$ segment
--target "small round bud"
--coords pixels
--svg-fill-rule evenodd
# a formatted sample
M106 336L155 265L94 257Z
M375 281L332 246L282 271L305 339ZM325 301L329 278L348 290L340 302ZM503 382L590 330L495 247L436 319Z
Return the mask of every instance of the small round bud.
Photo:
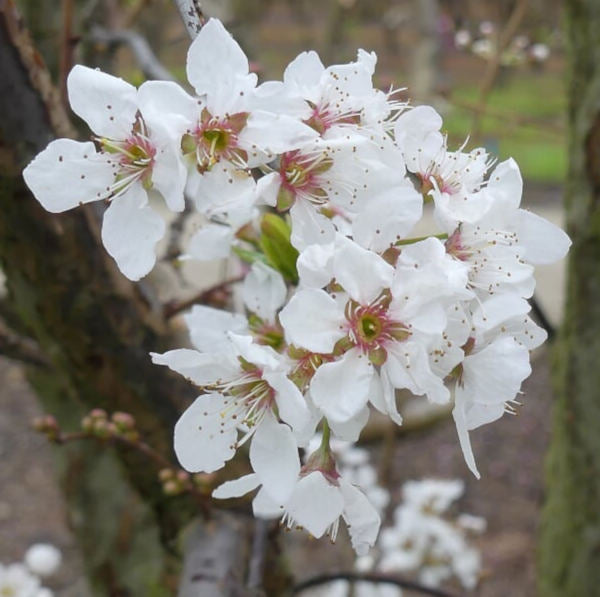
M174 471L172 469L166 468L161 470L160 469L159 475L158 475L161 482L165 482L171 479L173 479L174 475Z
M101 419L98 419L94 421L93 429L93 433L99 437L103 437L104 438L110 435L109 423L105 420Z
M44 417L35 417L32 421L31 425L34 430L39 432L43 432L45 429L45 421Z
M83 431L88 432L93 432L94 426L94 421L90 415L84 417L81 421L81 426Z
M132 430L135 426L135 420L133 416L128 413L122 412L115 412L112 416L112 420L119 430L119 431L123 431Z
M212 473L197 473L192 476L193 483L200 487L208 487L212 485L215 481L216 475Z
M102 420L103 419L107 419L107 415L106 411L102 409L97 408L90 411L89 416L93 418L94 419Z
M188 482L190 478L190 474L183 470L178 470L176 476L178 481L182 483Z
M171 480L164 483L163 487L163 491L168 495L176 495L180 493L181 491L180 485L175 481Z
M56 547L50 544L40 543L31 546L25 554L24 561L27 567L35 574L41 577L45 577L54 574L60 565L62 560L62 554Z

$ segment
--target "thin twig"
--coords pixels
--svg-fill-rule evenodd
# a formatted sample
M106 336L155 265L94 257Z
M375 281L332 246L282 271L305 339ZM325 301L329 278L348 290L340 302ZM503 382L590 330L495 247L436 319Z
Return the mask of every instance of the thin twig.
M528 3L528 0L518 0L504 28L498 37L498 41L495 53L488 62L484 73L482 79L478 104L478 109L474 113L471 130L472 138L478 138L480 130L481 115L485 110L488 101L489 95L492 90L500 69L502 55L515 35L525 14Z
M395 576L376 573L369 573L339 572L337 573L325 574L316 576L303 581L295 586L292 590L292 594L297 594L309 588L329 583L338 580L346 580L351 583L358 582L368 582L378 584L388 584L435 597L456 597L455 595L446 591L437 588L427 587L416 582Z
M51 364L34 341L20 336L12 332L0 325L0 353L8 358L16 360L29 365L33 365L39 367L47 367Z
M101 441L110 441L124 445L137 450L146 456L151 460L160 468L173 468L175 465L145 442L139 439L135 441L120 435L111 435L107 437L101 437L96 434L85 431L78 431L76 432L61 432L52 436L51 440L56 443L62 445L72 442L88 439L93 439Z
M132 26L135 22L141 13L153 0L138 0L124 13L122 21L122 27L126 29Z
M163 66L154 53L147 40L139 34L131 30L108 30L99 26L92 26L89 36L89 39L94 42L109 45L107 46L126 45L130 48L136 59L144 75L149 79L174 81L174 78L167 68Z
M196 304L201 304L207 302L214 294L224 290L229 286L243 280L245 275L240 275L228 279L208 289L204 290L190 298L179 303L170 303L165 306L163 311L165 319L169 319L191 307Z
M551 323L536 297L534 295L530 300L532 311L539 323L546 331L548 335L548 340L552 341L554 339L556 334L556 330L553 324Z
M202 10L200 0L175 0L175 3L179 11L187 31L191 39L195 39L204 24L206 20Z
M551 135L564 136L566 132L563 126L537 118L523 115L490 109L487 105L482 107L481 105L463 101L452 96L444 98L453 106L479 114L483 116L489 116L496 119L511 123L520 127L529 127Z
M111 434L105 437L89 431L63 432L58 430L48 434L48 438L51 442L61 445L73 442L85 440L95 440L101 442L109 442L122 445L133 449L144 455L156 465L159 470L177 470L173 463L147 443L140 439L131 439L121 434ZM199 488L198 489L190 479L179 493L187 493L196 500L201 509L203 516L207 519L210 515L211 498Z

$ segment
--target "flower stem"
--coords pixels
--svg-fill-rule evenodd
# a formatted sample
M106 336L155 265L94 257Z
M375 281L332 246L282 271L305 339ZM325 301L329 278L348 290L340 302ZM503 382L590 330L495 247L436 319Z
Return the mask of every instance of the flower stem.
M444 240L448 238L448 233L441 233L434 235L430 235L419 237L404 239L400 240L395 243L395 246L413 244L425 240L429 238L437 238L441 240Z
M326 419L323 419L322 432L322 439L319 451L323 452L329 452L330 448L329 446L330 436L330 428Z

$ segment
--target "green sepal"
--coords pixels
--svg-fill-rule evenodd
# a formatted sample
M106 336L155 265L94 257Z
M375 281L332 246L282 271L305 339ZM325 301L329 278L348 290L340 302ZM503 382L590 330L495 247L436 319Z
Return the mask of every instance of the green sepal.
M298 275L296 267L296 263L299 253L292 245L290 241L291 232L291 228L284 218L272 213L267 213L262 218L260 227L261 231L261 236L259 241L260 247L265 255L267 264L280 273L288 281L294 284L298 283Z

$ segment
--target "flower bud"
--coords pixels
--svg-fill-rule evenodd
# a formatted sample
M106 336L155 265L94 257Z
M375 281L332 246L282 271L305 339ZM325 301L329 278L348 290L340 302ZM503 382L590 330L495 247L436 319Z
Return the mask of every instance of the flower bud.
M163 486L163 490L166 495L172 495L170 496L178 495L181 491L181 487L175 480L171 480L166 482Z
M159 477L160 481L164 483L165 482L174 478L174 474L175 474L173 470L169 468L166 468L159 471Z
M62 555L60 551L54 546L50 544L39 543L31 546L25 554L24 561L27 567L35 574L41 577L49 576L55 573L61 563Z

